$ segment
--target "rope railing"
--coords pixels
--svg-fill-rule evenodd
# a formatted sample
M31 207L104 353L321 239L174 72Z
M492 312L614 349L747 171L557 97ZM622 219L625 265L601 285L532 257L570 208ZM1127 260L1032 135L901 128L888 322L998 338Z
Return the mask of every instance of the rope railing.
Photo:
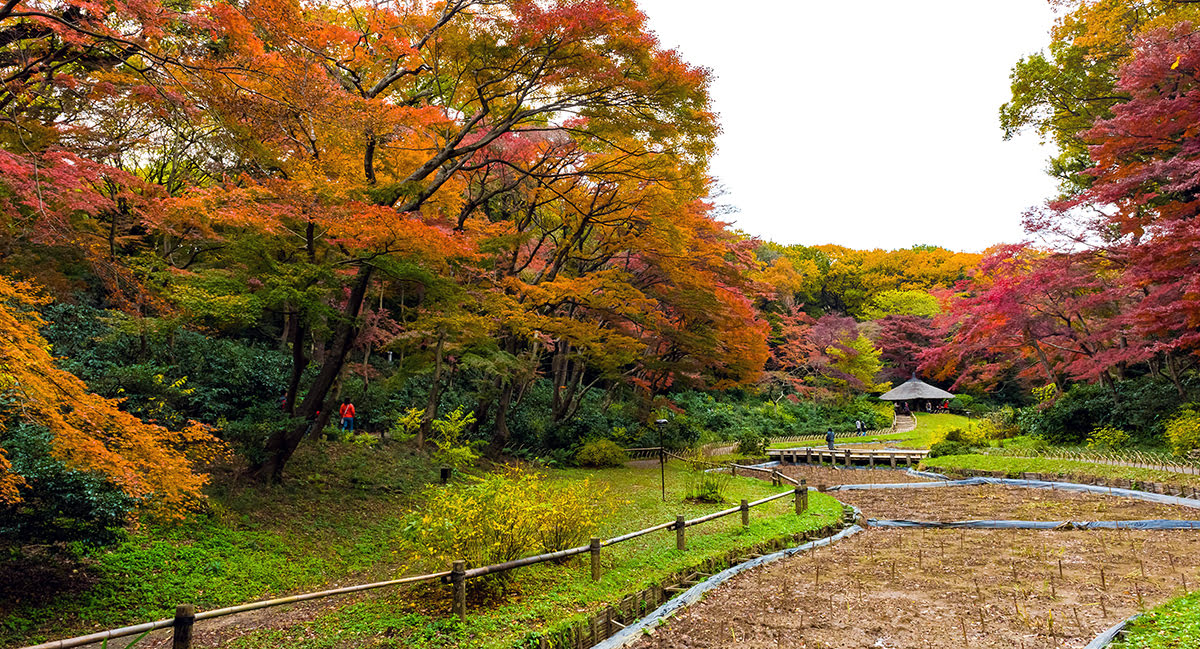
M676 530L677 550L686 551L685 529L741 512L743 525L749 525L748 510L791 495L795 500L794 512L801 516L808 508L808 489L803 480L793 488L752 502L742 501L740 506L708 514L687 521L680 515L674 520L604 540L594 536L588 545L526 557L498 564L467 569L464 560L454 561L451 570L289 596L199 612L189 605L178 606L175 617L29 646L22 649L67 649L133 636L142 636L156 630L172 629L174 649L191 649L192 626L196 621L217 618L266 608L382 588L436 581L451 583L453 592L453 614L461 618L466 616L466 580L583 554L592 554L591 569L593 581L600 581L600 549L659 531ZM795 481L779 474L791 482Z

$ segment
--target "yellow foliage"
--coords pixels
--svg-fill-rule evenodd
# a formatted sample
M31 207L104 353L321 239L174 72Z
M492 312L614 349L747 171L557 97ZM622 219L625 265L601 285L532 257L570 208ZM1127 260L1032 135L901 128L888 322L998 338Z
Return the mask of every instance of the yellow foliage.
M597 488L587 480L566 482L547 480L543 475L509 466L501 472L442 488L436 496L429 499L424 513L407 540L419 555L438 564L447 564L457 559L464 559L473 567L496 564L524 557L583 545L595 529L607 497L607 488Z
M53 454L71 468L103 474L127 494L141 501L142 510L163 518L178 518L204 498L201 489L208 478L193 470L193 462L209 461L224 452L225 446L198 423L178 433L146 423L119 409L119 401L92 394L82 380L55 366L47 344L37 330L43 321L28 308L45 300L32 285L0 276L0 393L15 404L11 416L48 428L53 435ZM13 476L0 448L0 500L16 498L21 476Z

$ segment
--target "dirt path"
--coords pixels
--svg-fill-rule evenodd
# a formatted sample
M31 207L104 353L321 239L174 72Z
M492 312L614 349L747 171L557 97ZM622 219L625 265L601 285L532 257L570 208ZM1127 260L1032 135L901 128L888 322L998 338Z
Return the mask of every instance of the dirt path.
M907 530L873 528L832 546L737 576L633 646L643 649L658 647L724 647L822 649L978 648L1079 649L1102 630L1144 608L1150 608L1200 583L1200 531L1127 531ZM1101 495L988 486L898 490L838 491L837 497L860 506L869 517L944 520L968 518L1022 518L1030 520L1124 520L1144 518L1197 518L1195 510Z

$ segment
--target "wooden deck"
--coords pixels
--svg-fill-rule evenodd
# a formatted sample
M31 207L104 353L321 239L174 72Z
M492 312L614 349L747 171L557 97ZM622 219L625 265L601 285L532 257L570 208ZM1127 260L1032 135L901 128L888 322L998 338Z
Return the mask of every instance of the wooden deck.
M860 449L842 448L834 449L810 447L787 449L773 449L768 451L768 457L786 464L817 463L841 464L845 466L858 465L886 467L894 468L898 465L913 466L929 454L925 449Z

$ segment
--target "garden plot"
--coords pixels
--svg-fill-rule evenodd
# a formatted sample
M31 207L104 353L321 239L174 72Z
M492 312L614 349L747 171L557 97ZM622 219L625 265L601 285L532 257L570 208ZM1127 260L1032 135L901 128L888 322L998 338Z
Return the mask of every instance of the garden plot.
M906 530L873 528L829 547L780 561L736 577L632 646L644 649L655 647L792 647L805 649L914 648L1079 649L1109 626L1142 609L1153 607L1200 583L1200 531L1125 531Z
M798 480L805 479L811 488L820 485L861 484L878 484L924 482L932 482L936 480L910 475L905 470L848 468L832 468L827 465L783 465L776 467L783 474ZM752 472L745 473L761 479L769 479L769 473ZM842 494L836 494L837 499L842 500Z
M1117 521L1157 519L1200 520L1200 509L1154 503L1125 497L1069 491L987 485L920 489L881 489L840 491L833 494L842 502L858 506L868 518L947 522L978 519L1044 521Z

